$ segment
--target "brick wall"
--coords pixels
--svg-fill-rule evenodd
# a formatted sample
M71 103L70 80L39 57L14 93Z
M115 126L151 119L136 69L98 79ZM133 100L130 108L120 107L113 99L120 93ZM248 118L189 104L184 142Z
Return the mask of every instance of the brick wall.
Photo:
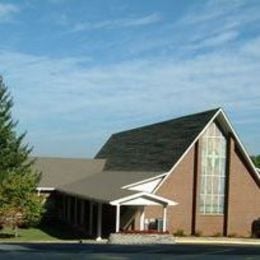
M177 206L172 206L168 207L167 217L168 217L167 229L172 233L179 229L183 229L186 234L190 234L191 230L192 206L192 201L193 175L194 153L194 149L191 149L189 153L185 157L174 171L163 184L158 190L156 194L173 200L179 203ZM157 218L162 216L162 211L161 207L155 206L148 206L145 211L145 216L148 218Z
M251 225L254 219L260 216L260 189L251 175L249 170L239 154L235 148L234 140L231 140L230 151L230 172L229 187L228 208L227 231L227 235L249 236L251 231ZM179 229L183 230L189 236L192 232L192 209L194 166L195 152L195 146L189 152L159 189L156 194L173 200L180 204L168 208L168 218L167 229L172 233ZM199 205L200 168L200 163L198 163L197 196L196 202L195 231L207 236L211 236L219 234L223 234L224 226L224 215L204 215L200 214L198 209ZM161 207L153 206L148 206L145 211L145 218L162 218L162 211ZM200 154L197 159L200 161Z
M257 185L253 178L250 174L250 172L245 166L240 158L239 152L236 151L234 142L232 139L231 144L231 153L230 182L229 203L228 234L236 234L242 236L246 236L250 235L251 229L251 225L254 219L260 216L260 189Z

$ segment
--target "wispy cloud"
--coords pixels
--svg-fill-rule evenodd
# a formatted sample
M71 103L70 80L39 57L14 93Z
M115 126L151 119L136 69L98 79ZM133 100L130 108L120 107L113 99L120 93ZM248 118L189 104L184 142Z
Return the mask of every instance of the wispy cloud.
M189 54L186 50L193 51L202 51L206 48L219 48L239 42L241 36L243 37L247 28L251 28L257 24L260 20L259 10L260 6L256 1L251 5L242 0L238 1L231 0L227 2L225 1L199 1L186 10L186 11L179 19L173 20L162 12L153 13L149 15L141 17L134 16L129 12L125 18L84 21L74 24L69 14L55 15L56 24L64 25L65 32L78 32L82 38L82 42L89 43L84 46L85 50L95 51L106 50L106 57L115 50L120 55L124 55L124 58L134 57L135 58L141 55L150 55L150 53L155 53L164 55L169 52L175 53L172 55ZM98 32L104 32L104 36L107 29L111 31L116 28L118 33L117 37L111 37L109 41L98 40L92 45L89 36L86 40L86 35ZM155 25L141 31L133 30L123 34L123 28L138 28L150 23ZM79 33L86 32L86 34Z
M60 155L71 156L93 155L112 132L134 127L188 113L223 105L234 121L235 125L240 127L239 131L252 152L259 150L259 121L255 120L260 112L260 94L259 90L260 80L260 44L259 29L248 32L253 27L258 27L259 10L245 1L199 1L184 13L180 19L173 20L163 12L134 17L129 13L124 18L97 20L72 24L73 17L61 9L60 23L62 30L70 28L74 32L85 32L74 35L63 33L66 48L72 46L80 51L75 56L49 55L49 49L42 55L31 54L27 51L7 49L0 51L0 71L4 76L15 98L15 116L20 119L20 127L28 130L30 142L34 144L36 154ZM250 140L251 130L242 122L254 122L258 132L254 135L255 141ZM103 31L121 28L109 38L103 37ZM128 30L125 34L125 28L142 28L144 25L145 30ZM93 56L84 58L84 54ZM121 14L113 17L124 17ZM76 45L79 40L81 45Z
M10 22L13 17L13 15L19 12L20 10L20 8L16 5L8 3L0 3L0 23Z
M197 5L196 6L191 8L189 12L179 20L179 23L183 24L192 25L203 23L208 23L221 18L236 14L237 10L244 7L245 5L245 1L229 0L230 1L221 0L215 1L217 0L210 0L206 2L201 2L201 4Z
M227 48L229 44L238 44L241 38L250 30L260 23L260 16L259 12L260 6L260 1L254 1L251 5L246 1L242 1L231 0L229 1L197 1L195 5L191 6L184 14L181 18L171 23L163 23L159 30L151 32L147 32L143 33L139 40L129 39L129 48L128 52L137 56L143 53L152 52L156 51L162 53L174 51L174 55L182 54L192 50L199 50L205 51L205 48L219 48L223 47Z
M196 57L174 60L170 58L158 59L141 59L91 68L81 67L81 60L70 58L56 59L19 53L1 52L0 57L1 63L6 65L0 68L8 82L12 82L11 89L15 95L16 106L15 111L23 126L29 131L31 140L35 145L36 153L52 138L60 147L61 139L73 141L73 136L84 136L84 143L76 147L83 150L83 145L90 143L92 148L92 152L96 151L101 144L110 133L140 124L149 123L159 119L172 117L181 113L186 113L218 106L223 106L231 112L247 111L249 116L254 111L260 112L260 98L258 88L260 81L259 69L260 63L258 58L253 58L250 50L254 49L256 38L232 51L222 51L202 54ZM94 130L96 137L94 144L92 138ZM67 153L60 149L61 154ZM113 114L113 121L109 120ZM65 124L71 127L64 128ZM68 154L73 151L69 149ZM25 90L22 86L27 86Z
M154 13L146 16L140 17L125 18L117 19L106 20L102 21L88 22L84 22L78 23L74 26L72 30L73 32L77 32L89 30L106 29L114 29L130 27L134 27L143 26L160 22L162 18L159 14Z
M249 55L250 55L255 58L259 58L260 56L260 36L259 36L254 39L244 44L243 49L242 47L242 51Z
M225 31L225 32L217 34L218 35L211 36L202 40L197 43L192 43L189 47L192 49L197 49L213 47L218 47L229 42L234 40L238 37L239 33L238 31Z

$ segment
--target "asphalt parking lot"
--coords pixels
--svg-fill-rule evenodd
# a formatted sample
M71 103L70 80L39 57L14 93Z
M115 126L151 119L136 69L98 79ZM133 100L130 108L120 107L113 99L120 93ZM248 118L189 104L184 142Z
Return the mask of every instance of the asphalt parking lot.
M238 245L177 245L161 245L139 246L125 246L101 244L31 244L18 244L0 244L0 259L31 259L35 259L39 260L44 259L91 259L152 259L251 259L260 259L260 246Z

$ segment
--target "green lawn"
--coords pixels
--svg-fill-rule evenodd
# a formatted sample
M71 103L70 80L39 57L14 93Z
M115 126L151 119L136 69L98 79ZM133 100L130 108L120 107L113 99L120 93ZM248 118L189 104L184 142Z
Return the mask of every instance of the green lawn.
M73 240L77 240L86 238L84 236L80 236L79 233L63 225L59 225L55 224L57 225L48 225L31 228L23 228L18 230L18 237L14 237L14 232L13 230L9 228L5 228L0 231L0 241L6 241L4 242L13 241L42 241Z

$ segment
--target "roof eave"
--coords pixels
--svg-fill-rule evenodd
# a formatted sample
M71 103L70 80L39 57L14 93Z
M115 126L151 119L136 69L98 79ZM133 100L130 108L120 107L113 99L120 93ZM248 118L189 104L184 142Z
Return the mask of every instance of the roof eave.
M167 199L157 195L145 192L138 192L138 193L128 196L117 199L109 202L109 204L115 206L119 205L125 201L127 201L138 198L143 196L162 202L160 203L169 206L174 206L178 204L177 202Z
M140 185L146 183L150 181L155 180L159 178L161 178L167 175L167 171L166 173L163 173L156 176L141 180L141 181L136 182L125 185L122 187L120 188L123 189L128 189L133 187L134 186Z
M66 191L62 189L57 188L57 191L60 193L65 194L69 196L74 196L81 199L87 199L91 201L100 202L98 203L110 204L108 203L111 201L102 199L96 198L94 198L90 196L86 196L81 194L78 194L74 192L68 191Z
M218 109L216 112L205 126L202 130L193 141L182 155L178 160L168 172L165 177L157 187L154 191L153 193L156 193L158 189L159 189L168 178L169 176L175 169L185 157L188 153L190 150L199 139L205 131L210 124L212 123L222 110L223 109L219 108Z
M227 123L229 128L230 128L232 134L234 135L235 139L235 140L239 145L245 158L247 161L250 167L258 179L258 180L260 184L260 175L251 158L247 150L243 144L241 140L233 127L230 120L229 119L225 112L224 112L221 108L220 111L225 119Z
M255 166L249 155L249 154L244 146L235 130L232 125L229 119L225 113L222 108L219 108L209 121L198 135L182 155L179 159L170 170L165 177L153 192L155 194L158 190L163 184L167 179L171 173L172 173L194 145L200 138L208 127L217 117L221 113L223 116L231 132L234 136L236 141L239 145L250 167L254 173L256 177L256 181L259 186L260 184L260 173Z

